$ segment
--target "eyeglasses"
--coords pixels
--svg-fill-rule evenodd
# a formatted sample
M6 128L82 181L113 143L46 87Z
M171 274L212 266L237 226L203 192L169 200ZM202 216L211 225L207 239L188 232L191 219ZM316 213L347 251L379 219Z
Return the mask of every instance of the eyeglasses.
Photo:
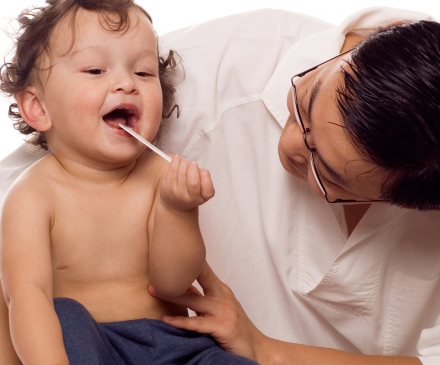
M341 56L353 50L351 49L334 57L311 68L292 77L291 81L292 83L292 94L295 116L298 123L303 133L304 142L306 146L310 153L310 161L313 174L316 181L319 187L326 199L328 203L341 203L364 202L377 202L383 200L357 200L351 199L347 200L341 199L329 200L327 192L319 176L314 160L313 153L316 152L316 148L310 147L307 141L307 135L310 135L311 129L305 127L300 115L299 111L295 81L302 77L308 73L316 69L320 66Z

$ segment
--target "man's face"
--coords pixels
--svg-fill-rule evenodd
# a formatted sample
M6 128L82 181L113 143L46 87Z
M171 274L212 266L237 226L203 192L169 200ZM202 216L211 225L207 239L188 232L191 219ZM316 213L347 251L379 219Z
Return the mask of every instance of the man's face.
M126 32L116 32L104 29L100 23L99 13L82 10L77 12L75 39L73 47L69 52L69 46L72 39L71 27L65 19L56 27L51 42L52 57L43 61L43 66L53 65L50 70L39 73L43 86L42 100L45 111L53 126L45 133L49 146L54 153L85 162L112 163L137 158L145 148L117 125L122 123L131 127L149 141L153 139L159 128L162 112L162 93L159 79L157 47L156 38L151 24L145 15L134 9L129 10L131 25Z
M343 76L341 72L341 67L348 68L344 60L349 59L349 53L322 65L316 69L299 78L295 83L300 116L305 126L311 130L306 136L309 146L316 149L313 155L317 171L331 202L337 199L350 200L380 200L380 188L385 173L379 171L373 163L366 162L360 157L347 135L342 124L342 117L338 109L336 88L343 83ZM279 157L284 168L293 175L309 183L317 195L323 196L311 169L310 154L304 143L303 133L295 117L291 88L287 96L287 104L290 114L279 142Z

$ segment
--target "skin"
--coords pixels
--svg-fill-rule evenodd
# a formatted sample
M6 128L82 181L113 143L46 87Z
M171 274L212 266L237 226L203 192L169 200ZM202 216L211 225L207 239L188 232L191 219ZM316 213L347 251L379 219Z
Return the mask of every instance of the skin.
M8 308L4 299L2 295L0 298L0 364L16 365L20 365L22 364L16 353L12 343L10 332L8 316ZM0 284L1 287L1 281Z
M42 60L42 66L52 64L50 74L43 72L39 75L42 83L30 87L17 97L20 113L29 125L45 133L52 153L36 163L21 176L9 191L3 207L1 226L0 262L3 291L8 310L12 342L19 357L24 364L68 364L60 323L54 309L53 298L64 297L75 299L86 307L96 321L102 323L144 318L160 319L164 315L187 316L187 308L152 297L148 290L150 284L167 297L184 293L201 271L205 260L205 248L198 224L198 207L215 195L209 172L177 156L169 163L154 153L145 150L145 146L126 133L105 122L104 116L122 103L139 111L135 128L146 139L151 141L159 128L162 111L162 94L159 81L156 38L151 23L143 14L132 9L129 13L133 26L126 33L120 34L107 31L101 27L97 13L79 10L76 20L76 43L67 54L71 32L64 20L56 26L51 43L54 56ZM1 356L10 356L11 364L17 363L10 350ZM1 325L0 340L6 337L5 327ZM7 311L2 301L3 322Z
M212 335L225 350L254 360L261 364L321 365L421 365L420 359L412 357L359 355L332 349L315 347L285 342L270 338L261 333L250 320L228 286L219 280L210 267L206 263L198 280L205 294L203 295L194 287L180 296L169 299L158 293L152 285L149 289L151 294L157 297L189 308L200 315L195 317L176 317L164 316L163 321L173 326ZM299 98L301 94L303 107L300 111L303 122L312 129L307 141L344 179L345 183L342 187L327 171L318 158L316 164L328 193L343 199L379 199L379 193L383 175L380 171L370 172L376 167L361 158L344 133L335 100L335 88L341 81L340 67L344 67L344 59L349 59L350 54L329 62L303 77L296 83ZM290 90L286 100L290 115L279 141L279 154L282 165L289 173L307 182L318 196L324 197L310 169L310 154L305 146L302 133L295 118ZM349 233L353 231L371 204L344 205ZM312 85L321 82L321 88L315 100L311 115L306 113L309 107ZM363 38L355 34L348 34L341 52L351 48ZM403 23L398 21L392 24Z

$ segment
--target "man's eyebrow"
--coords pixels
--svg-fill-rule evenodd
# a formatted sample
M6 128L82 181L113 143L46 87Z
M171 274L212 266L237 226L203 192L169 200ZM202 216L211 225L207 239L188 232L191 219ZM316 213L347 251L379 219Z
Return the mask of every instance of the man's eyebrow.
M348 186L348 182L337 172L323 159L322 159L320 155L318 155L319 157L319 161L324 167L337 184L343 187L347 187Z

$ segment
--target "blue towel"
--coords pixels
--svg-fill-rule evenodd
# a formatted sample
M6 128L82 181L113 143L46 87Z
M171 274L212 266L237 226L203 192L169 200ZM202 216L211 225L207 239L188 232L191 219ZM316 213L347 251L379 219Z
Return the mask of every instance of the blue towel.
M149 319L140 319L108 323L97 323L83 305L71 298L54 298L55 309L61 324L65 348L71 365L145 365L149 364L166 365L182 364L195 365L257 365L257 363L246 358L231 354L221 349L212 337L194 332L175 328L166 324L159 320Z

